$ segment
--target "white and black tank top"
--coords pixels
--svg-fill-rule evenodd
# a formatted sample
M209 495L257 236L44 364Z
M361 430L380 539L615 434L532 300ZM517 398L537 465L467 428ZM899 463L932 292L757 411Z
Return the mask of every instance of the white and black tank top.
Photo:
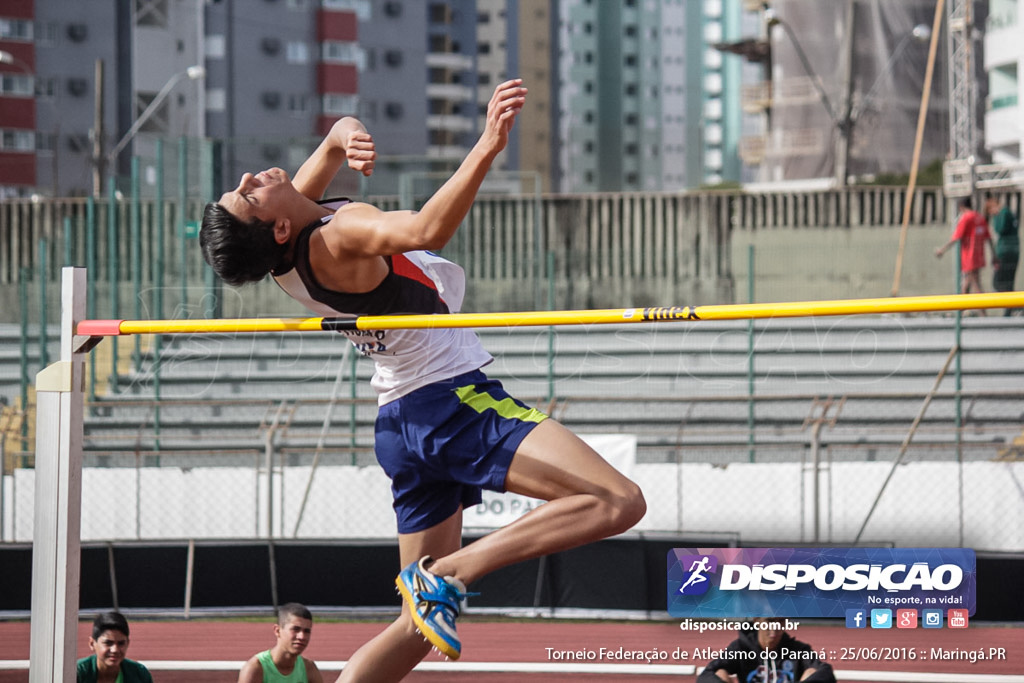
M329 215L303 229L295 242L291 267L273 276L283 290L315 314L327 317L353 317L359 315L384 315L456 313L460 311L465 291L465 274L461 267L429 251L416 251L385 257L389 270L383 281L372 291L364 293L346 293L325 288L316 280L309 263L309 241L312 233L334 217ZM390 402L420 387L477 369L491 362L493 358L481 345L476 334L469 329L432 329L428 330L347 330L340 332L348 336L358 351L375 360L375 373L370 383L378 393L378 404ZM321 203L334 211L349 200L330 200Z

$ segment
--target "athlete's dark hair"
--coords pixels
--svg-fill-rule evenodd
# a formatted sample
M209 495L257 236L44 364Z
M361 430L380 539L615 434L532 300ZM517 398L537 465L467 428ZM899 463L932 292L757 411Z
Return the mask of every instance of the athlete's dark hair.
M283 259L287 246L276 242L273 232L274 222L255 219L247 223L240 220L220 204L210 203L205 206L199 237L200 246L205 260L219 277L230 285L240 286L249 282L258 282L277 267Z
M94 620L92 628L92 638L97 639L106 631L114 630L119 631L127 637L129 636L129 628L127 620L121 613L114 611L99 614Z
M277 612L279 625L284 625L288 618L292 616L312 621L313 617L309 609L300 603L292 602L280 606Z
M961 208L972 209L972 198L968 196L963 198L959 201L959 205Z

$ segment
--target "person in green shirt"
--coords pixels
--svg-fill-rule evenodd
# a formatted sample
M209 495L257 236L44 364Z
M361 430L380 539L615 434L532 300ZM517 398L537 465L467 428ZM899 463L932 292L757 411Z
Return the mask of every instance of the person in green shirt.
M1018 218L1013 213L998 197L991 193L987 193L985 201L986 212L990 217L990 225L996 237L995 254L997 261L994 265L993 284L994 290L998 292L1014 291L1014 281L1020 254L1019 231ZM1008 316L1012 314L1015 309L1006 309L1003 315Z
M129 626L126 618L117 611L101 613L93 621L92 634L89 640L89 647L93 654L77 661L77 683L153 683L153 678L145 666L126 658L129 642Z
M312 625L312 615L306 607L298 603L288 603L278 608L277 621L274 625L275 645L270 649L257 654L250 658L240 671L238 683L323 683L322 676L314 661L302 656L310 641Z

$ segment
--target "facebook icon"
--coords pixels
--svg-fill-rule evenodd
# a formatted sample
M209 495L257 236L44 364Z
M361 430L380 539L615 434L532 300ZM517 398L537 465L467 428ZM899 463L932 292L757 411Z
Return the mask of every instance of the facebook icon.
M862 609L846 609L846 628L867 628L867 622L866 611Z

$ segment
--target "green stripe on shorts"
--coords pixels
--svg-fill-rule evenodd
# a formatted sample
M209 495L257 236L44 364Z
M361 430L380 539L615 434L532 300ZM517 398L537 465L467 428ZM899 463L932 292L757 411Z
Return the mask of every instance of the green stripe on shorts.
M502 417L510 419L517 419L522 421L539 423L548 417L545 414L535 409L525 407L520 405L511 398L505 398L499 401L486 392L482 393L475 392L475 385L469 385L455 389L455 393L461 402L481 414L488 410L494 410Z

